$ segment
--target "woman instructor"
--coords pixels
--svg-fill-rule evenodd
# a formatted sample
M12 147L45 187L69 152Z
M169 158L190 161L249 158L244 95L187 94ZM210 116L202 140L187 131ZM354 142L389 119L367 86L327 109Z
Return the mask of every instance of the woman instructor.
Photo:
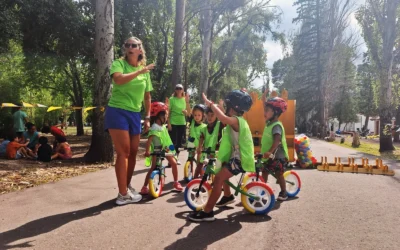
M117 155L115 169L118 185L119 193L116 200L116 205L123 205L140 201L142 197L139 193L134 190L130 184L136 163L136 158L139 145L141 130L141 113L142 103L144 100L145 112L145 131L149 128L151 97L150 92L153 88L151 83L149 71L153 69L155 65L151 64L146 66L146 56L141 40L135 37L131 37L125 41L123 47L124 55L121 59L115 60L112 64L110 72L113 86L112 90L112 94L105 113L104 128L110 133Z
M169 100L169 110L170 114L168 117L168 128L170 136L179 157L179 148L182 147L182 141L186 131L186 115L190 113L189 96L188 94L185 95L182 84L177 84L173 96ZM179 159L177 164L180 165Z

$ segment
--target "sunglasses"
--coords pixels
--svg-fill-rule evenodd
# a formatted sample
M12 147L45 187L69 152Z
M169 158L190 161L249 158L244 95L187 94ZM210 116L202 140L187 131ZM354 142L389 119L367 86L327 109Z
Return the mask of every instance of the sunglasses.
M127 43L124 44L125 48L131 48L129 47L134 48L138 48L136 47L142 48L142 44L137 44L131 43L133 44Z
M175 88L175 90L183 90L183 88L177 87L179 88Z

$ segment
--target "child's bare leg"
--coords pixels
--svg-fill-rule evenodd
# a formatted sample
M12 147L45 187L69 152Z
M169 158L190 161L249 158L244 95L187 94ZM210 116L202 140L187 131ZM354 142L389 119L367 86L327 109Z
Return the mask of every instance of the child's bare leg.
M193 177L194 179L203 176L204 172L203 169L203 165L204 164L200 163L199 164L198 163L194 173L194 177Z
M27 149L27 153L30 158L35 159L36 157L35 153L31 150L29 149Z
M262 173L262 176L265 182L266 183L267 183L269 174L270 173L266 170L265 169Z
M51 158L53 160L58 158L58 153L56 153L52 155Z
M171 166L172 170L173 177L175 182L178 181L178 174L177 163L174 157L173 156L169 156L165 158L167 159L170 166Z
M277 177L277 179L279 183L281 190L281 191L286 192L286 182L284 178L283 173L280 173Z
M204 209L204 212L208 213L212 211L220 196L222 191L221 188L223 185L224 181L229 179L229 178L233 176L231 172L226 168L222 168L220 172L216 175L214 182L213 191L212 191L209 199Z
M22 147L19 149L19 151L21 154L22 155L27 158L29 158L29 156L26 149Z
M232 195L231 192L230 187L224 180L223 184L224 196L227 197L231 196Z
M153 170L155 169L156 165L156 156L153 156L152 160L152 164L151 167L146 175L145 180L143 186L147 186L146 187L148 186L150 176Z

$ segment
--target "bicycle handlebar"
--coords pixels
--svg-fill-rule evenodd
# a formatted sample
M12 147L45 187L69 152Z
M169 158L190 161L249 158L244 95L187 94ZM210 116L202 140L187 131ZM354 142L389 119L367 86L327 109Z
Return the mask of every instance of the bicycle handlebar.
M200 151L203 153L210 154L215 154L219 152L217 151L213 151L212 152L211 147L210 147L205 150Z
M258 161L259 160L263 159L263 154L259 153L255 155L255 157ZM270 154L269 157L269 159L274 159L275 157L275 155L274 154Z
M172 153L168 153L164 151L159 151L161 152L154 152L149 155L154 156L162 156L160 157L174 156L174 154Z

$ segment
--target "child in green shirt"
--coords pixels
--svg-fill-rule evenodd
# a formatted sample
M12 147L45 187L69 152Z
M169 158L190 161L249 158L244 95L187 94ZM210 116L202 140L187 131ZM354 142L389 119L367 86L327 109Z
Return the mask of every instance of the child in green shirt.
M148 140L146 146L145 156L150 157L151 152L158 151L167 148L171 145L173 145L166 127L167 117L167 112L168 108L164 103L160 102L153 102L151 105L150 117L151 127L149 131L149 135ZM174 180L174 188L178 191L182 191L183 189L181 185L178 181L178 174L177 163L175 157L171 156L166 157L170 166L171 166ZM148 194L149 192L148 186L149 178L152 172L155 168L156 156L153 156L151 160L151 167L148 172L145 179L144 184L141 190L141 194Z
M203 98L207 106L211 108L221 122L226 125L221 140L220 150L219 148L217 167L221 162L222 168L215 177L211 194L209 199L203 210L195 213L189 216L189 220L198 222L215 220L213 210L213 206L224 206L235 201L235 197L230 193L230 187L224 182L234 175L246 172L255 172L254 159L254 149L252 137L250 129L246 121L242 116L244 112L248 111L252 105L252 98L243 90L235 90L228 93L224 100L226 107L226 115L203 94ZM218 203L217 202L222 191L222 186L224 189L224 195Z
M201 159L200 160L201 155L201 148L200 141L202 133L202 132L207 125L203 123L205 117L205 113L206 107L202 104L196 104L191 111L191 116L189 120L190 124L189 137L193 139L194 137L194 139L193 143L196 148L197 159L197 163L199 166ZM189 142L187 146L188 148L189 146Z
M264 130L261 142L261 152L264 156L263 157L268 160L265 166L269 171L274 172L281 188L281 191L277 199L281 201L287 200L288 196L286 190L286 183L283 175L285 166L287 165L288 159L288 151L284 128L281 122L278 120L281 114L287 110L287 102L283 99L279 97L274 97L266 100L267 89L263 96L264 108L264 117L266 121L266 126ZM262 175L266 183L267 182L268 176L268 171L264 170Z
M203 128L203 130L200 139L200 144L204 150L211 148L211 151L218 151L219 149L220 141L222 136L222 132L224 125L217 118L217 117L210 107L205 110L207 121L207 126ZM201 154L200 161L195 170L194 178L200 178L204 173L203 166L203 162L207 155ZM224 112L223 107L223 103L219 103L218 108ZM210 157L215 157L214 155Z

